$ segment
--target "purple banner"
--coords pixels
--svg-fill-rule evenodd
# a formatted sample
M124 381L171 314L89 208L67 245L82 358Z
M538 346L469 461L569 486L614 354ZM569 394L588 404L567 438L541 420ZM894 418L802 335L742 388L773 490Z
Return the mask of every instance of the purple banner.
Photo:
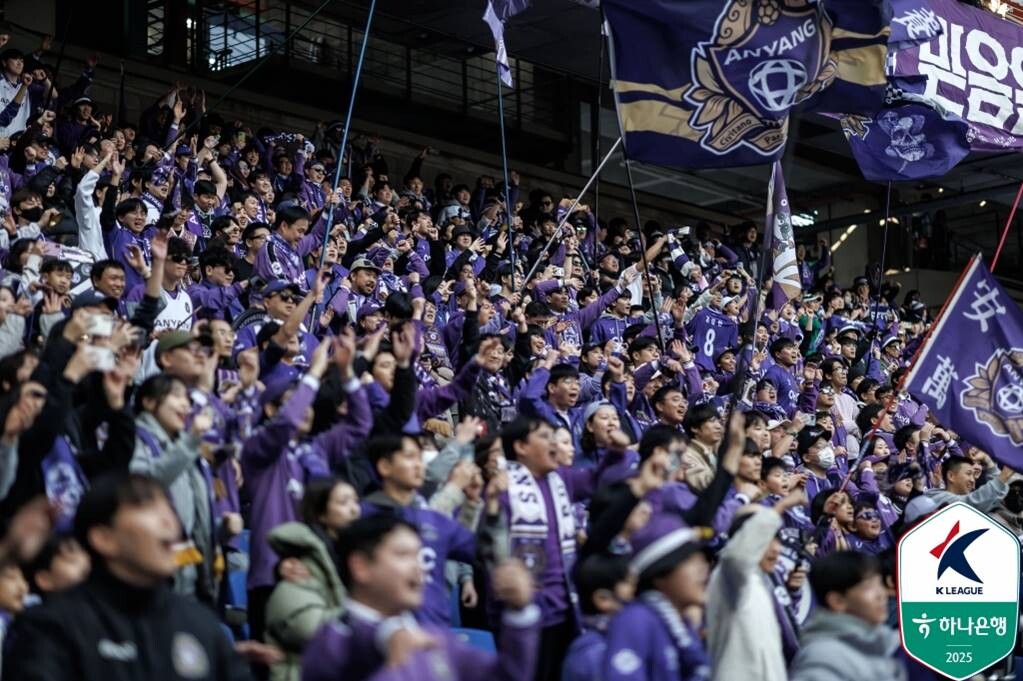
M1023 312L990 274L981 257L976 256L972 261L906 380L906 388L910 394L927 405L939 421L996 459L1017 469L1023 469Z
M920 46L902 51L894 56L896 77L924 75L926 79L910 89L911 94L920 96L924 102L936 104L949 115L963 119L971 127L971 146L972 150L995 151L1023 147L1023 28L987 12L953 0L893 0L893 41L898 42L941 29L941 34Z

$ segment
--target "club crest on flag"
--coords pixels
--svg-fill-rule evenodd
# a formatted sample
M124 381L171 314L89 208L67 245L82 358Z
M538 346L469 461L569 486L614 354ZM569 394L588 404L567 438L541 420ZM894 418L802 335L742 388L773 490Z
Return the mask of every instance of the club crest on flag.
M702 134L700 146L716 154L726 154L741 145L769 157L785 145L788 109L829 85L836 75L836 64L830 59L831 25L825 14L808 0L763 0L753 3L743 0L729 0L719 14L711 38L692 51L692 84L683 97L695 107L689 124Z
M976 365L974 374L965 380L970 387L962 393L962 406L973 411L978 421L987 425L993 434L999 437L1008 437L1014 446L1023 446L1023 349L1014 348L1010 351L996 350L985 363Z

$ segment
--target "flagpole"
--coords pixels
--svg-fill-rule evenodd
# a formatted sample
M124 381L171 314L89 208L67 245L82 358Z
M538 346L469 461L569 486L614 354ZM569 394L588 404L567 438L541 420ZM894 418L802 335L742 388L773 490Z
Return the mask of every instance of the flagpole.
M1005 226L1003 229L1000 239L991 263L989 271L993 273L1000 258L1007 236L1009 229L1012 224L1017 208L1023 195L1023 183L1021 183L1019 190L1017 194Z
M595 139L595 147L593 157L595 159L601 157L601 132L604 64L606 44L606 26L602 14L597 87L597 102ZM592 255L595 260L594 267L596 267L598 251L597 244L597 235L599 231L600 205L600 184L598 176L594 192L594 228L592 236Z
M332 195L336 197L343 165L343 157L349 136L356 98L376 7L377 0L370 0L369 8L362 43L353 77L350 96L340 144L338 148L338 155L332 187ZM327 212L326 221L318 268L323 268L327 251L327 246L333 226L333 216L336 204L331 202ZM313 317L311 325L314 333L318 326L321 306L318 301L314 308Z
M544 257L552 245L558 238L563 228L574 210L616 150L622 142L622 138L619 137L600 163L595 171L590 177L580 192L573 201L568 210L560 221L551 237L536 259L532 267L524 279L523 288L529 282L535 273Z
M508 232L508 243L510 262L512 271L511 284L512 295L516 292L515 287L516 269L515 246L515 237L512 214L513 208L510 199L510 190L504 108L503 103L503 84L501 80L500 66L495 60L495 75L498 98L502 162L505 198L505 216Z
M960 274L949 295L946 299L911 359L905 371L897 384L893 386L894 390L885 402L884 409L872 420L871 429L863 439L864 447L868 444L879 428L884 415L895 401L912 374L919 357L926 347L932 335L938 327L947 309L965 278L971 269L974 261L979 255L978 253L969 261ZM851 472L844 481L840 489L844 489L851 476ZM860 453L862 457L863 448Z
M892 183L893 182L889 181L887 187L883 237L880 263L877 282L877 296L874 306L874 312L872 316L872 324L870 342L867 352L866 373L869 375L870 370L873 359L873 348L878 335L877 322L879 311L882 287L884 279L884 271L889 230Z
M739 402L746 384L746 373L750 364L755 348L756 329L761 313L761 299L762 293L765 306L770 292L762 290L768 264L768 257L771 251L773 240L774 203L773 197L776 190L774 172L774 166L772 163L767 199L767 210L772 211L765 216L764 233L758 267L756 285L754 292L756 297L753 304L753 315L746 325L749 330L749 338L738 358L735 375L738 379L737 385L732 387L733 409ZM746 348L750 348L749 359L746 358ZM770 220L765 218L771 216Z
M623 156L625 163L627 177L636 230L639 237L643 274L649 294L655 328L659 345L664 343L659 316L659 311L653 300L654 291L651 283L648 260L646 253L646 240L642 226L636 191L633 177L631 161L627 150L623 145ZM602 15L602 30L608 43L608 49L611 79L614 80L616 76L613 46L611 42L610 30L606 30L607 24L606 17ZM616 117L618 122L619 136L619 142L623 141L626 133L621 115L617 112L618 99L615 95ZM600 167L596 172L599 176Z

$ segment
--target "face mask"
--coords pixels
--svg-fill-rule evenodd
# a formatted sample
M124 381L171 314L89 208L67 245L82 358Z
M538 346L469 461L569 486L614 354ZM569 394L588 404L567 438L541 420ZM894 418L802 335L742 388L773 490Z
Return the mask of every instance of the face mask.
M428 465L439 456L439 451L435 449L422 449L422 457L424 465Z
M830 446L825 447L827 448L821 449L818 453L819 466L826 470L831 468L835 463L835 454L834 449Z
M32 208L21 211L21 217L30 222L37 222L41 218L43 211L43 207L37 206Z

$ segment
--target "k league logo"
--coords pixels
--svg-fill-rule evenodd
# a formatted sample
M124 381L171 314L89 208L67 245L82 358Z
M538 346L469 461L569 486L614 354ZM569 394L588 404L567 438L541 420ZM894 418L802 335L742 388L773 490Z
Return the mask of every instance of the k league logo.
M966 679L994 664L1013 652L1017 630L1020 572L1020 544L1016 535L985 514L962 502L957 502L937 512L914 527L899 542L897 552L897 581L902 643L910 656L939 673L957 680Z

